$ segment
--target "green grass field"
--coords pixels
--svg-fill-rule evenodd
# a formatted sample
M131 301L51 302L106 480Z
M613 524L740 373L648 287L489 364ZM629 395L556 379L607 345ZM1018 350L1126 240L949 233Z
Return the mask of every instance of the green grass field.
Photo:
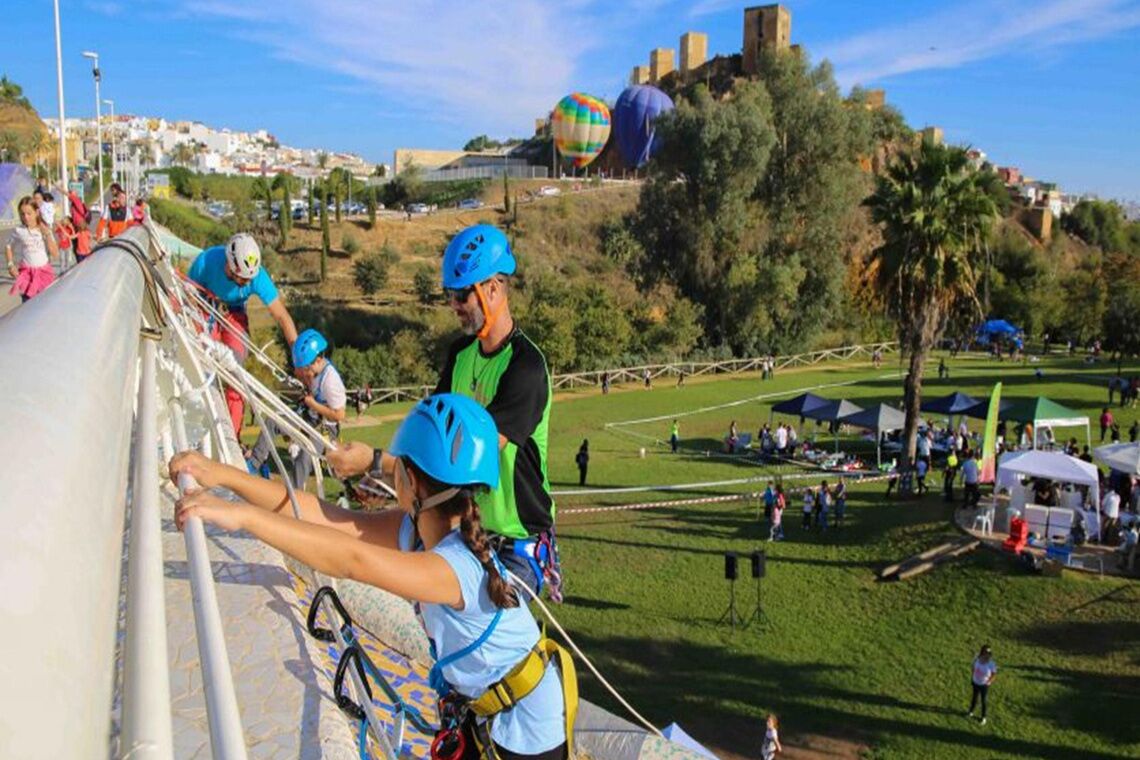
M577 641L629 700L659 726L674 721L724 757L758 757L762 717L770 710L781 715L785 745L880 758L1140 757L1140 582L1067 573L1059 579L1025 575L1006 557L984 550L907 582L879 584L875 570L956 535L939 493L914 501L884 500L882 483L853 486L846 528L822 535L799 530L798 501L793 499L785 520L787 542L768 544L754 504L736 502L597 514L564 514L559 520L559 539L566 580L566 603L555 611ZM735 458L708 457L735 418L741 432L754 432L768 417L768 404L815 385L854 383L817 390L822 396L868 402L901 398L901 379L893 364L876 371L865 362L785 371L763 383L755 375L690 379L684 389L664 380L652 392L625 386L604 397L592 390L560 394L552 412L550 475L554 489L577 488L574 454L583 437L591 441L590 487L610 487L699 482L765 475L771 471ZM952 380L925 384L928 398L958 389L981 397L1001 378L1007 398L1042 394L1087 413L1094 422L1106 402L1105 380L1116 368L1057 359L1044 363L1045 380L1034 380L1032 367L973 358L951 362ZM768 575L762 588L767 622L736 631L715 622L729 602L722 557L724 550L748 552L761 545L768 550ZM990 724L984 727L965 718L970 662L983 641L992 644L1000 670L991 694ZM667 437L671 419L606 431L606 423L689 411L777 392L785 395L680 417L685 450L677 456L648 439ZM559 498L564 508L682 498L755 489L754 485L681 492ZM407 404L370 409L384 424L348 428L347 436L383 444ZM755 606L755 584L748 576L736 584L738 606L748 616ZM581 676L584 696L620 711L588 673ZM1140 410L1113 410L1125 432ZM1084 430L1057 430L1059 436L1084 438Z

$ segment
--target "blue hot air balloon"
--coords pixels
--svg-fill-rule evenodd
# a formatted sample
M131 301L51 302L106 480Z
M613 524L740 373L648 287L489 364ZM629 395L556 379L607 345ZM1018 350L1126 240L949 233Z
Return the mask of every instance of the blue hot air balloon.
M619 149L627 165L634 168L643 166L660 147L660 140L655 139L655 121L661 114L674 110L674 104L670 97L659 89L649 85L632 85L621 93L612 111L615 131Z

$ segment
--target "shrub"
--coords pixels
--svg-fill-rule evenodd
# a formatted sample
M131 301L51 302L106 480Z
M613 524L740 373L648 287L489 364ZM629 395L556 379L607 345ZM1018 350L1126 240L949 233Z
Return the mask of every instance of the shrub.
M365 296L371 296L386 286L389 280L390 270L396 258L394 251L387 247L378 252L369 254L354 263L353 274L355 283Z
M342 238L342 249L350 256L357 254L360 250L360 242L353 236L351 234L345 233Z
M438 283L439 278L430 265L422 264L416 270L414 274L413 281L415 291L420 302L424 304L430 304L434 302L439 292Z
M225 243L231 234L230 229L223 224L203 215L192 207L173 201L154 198L150 202L151 215L156 222L168 228L173 234L189 243L203 248Z

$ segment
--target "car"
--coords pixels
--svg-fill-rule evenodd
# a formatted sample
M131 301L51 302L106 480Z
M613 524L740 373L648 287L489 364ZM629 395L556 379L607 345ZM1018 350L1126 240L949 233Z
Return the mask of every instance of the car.
M482 201L473 198L470 198L459 201L458 208L467 210L480 208L484 205Z
M536 195L543 196L555 196L560 195L561 191L559 187L547 185L539 188Z
M291 210L291 215L294 220L299 220L304 218L306 214L306 210L304 206L293 206Z
M407 212L413 214L427 214L430 208L424 203L413 203L406 206Z

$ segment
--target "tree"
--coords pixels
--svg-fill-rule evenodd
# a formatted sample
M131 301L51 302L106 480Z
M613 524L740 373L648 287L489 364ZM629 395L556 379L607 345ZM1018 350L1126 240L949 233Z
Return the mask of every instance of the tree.
M322 240L320 263L320 276L322 284L326 280L327 276L327 262L331 246L331 242L328 218L327 207L322 197L319 211L321 228Z
M706 331L715 342L733 341L758 305L754 296L756 265L745 252L749 240L755 238L760 215L751 203L764 177L775 136L770 117L770 100L762 85L751 82L739 84L733 99L718 103L701 84L689 100L678 101L676 110L656 122L664 146L651 164L649 178L641 190L634 228L647 257L640 278L650 287L663 278L671 279L683 295L706 305Z
M294 181L291 175L281 172L273 178L272 188L281 192L281 203L278 216L279 226L280 244L283 248L287 242L288 235L291 229L292 216L291 199L291 187Z
M371 253L354 262L353 271L354 282L364 295L370 297L387 285L389 279L390 269L395 258L392 252L387 247L378 252Z
M329 154L325 151L319 151L316 156L319 168L323 171L327 166L329 159Z
M423 264L416 268L413 278L413 287L421 304L429 305L435 301L439 292L439 277L429 264Z
M314 188L310 182L308 193L307 216L307 221L309 229L313 229L314 215L314 207L316 202Z
M24 143L19 133L13 130L6 130L0 133L0 158L6 161L13 162L19 162L23 156L25 151Z
M7 76L0 76L0 102L4 102L13 104L30 111L31 107L30 101L23 94L22 87L8 79Z
M272 189L269 183L262 177L256 177L250 185L250 197L256 201L263 201L268 197L270 200L266 202L266 219L271 218Z
M1118 376L1122 371L1122 365L1125 357L1134 357L1140 354L1140 294L1135 287L1122 288L1110 299L1103 318L1104 347L1108 350L1116 353Z
M375 188L369 188L366 192L366 203L370 229L376 228L377 214L377 202Z
M193 146L186 142L182 142L175 145L171 154L171 160L177 166L186 167L194 160L195 154Z
M1080 200L1070 213L1062 217L1062 228L1067 232L1080 238L1090 245L1096 246L1105 252L1125 252L1130 246L1127 222L1120 206L1114 202L1095 200Z
M948 317L955 309L978 316L980 310L976 295L978 240L987 230L997 212L993 200L983 191L963 149L925 142L912 151L901 154L877 180L875 190L866 201L874 221L880 225L883 242L872 253L871 265L875 268L878 292L896 323L900 350L910 363L904 386L906 420L902 466L906 470L914 459L924 371L927 358L945 328Z
M509 176L505 171L503 175L504 209L504 214L509 214L511 207L511 198Z

